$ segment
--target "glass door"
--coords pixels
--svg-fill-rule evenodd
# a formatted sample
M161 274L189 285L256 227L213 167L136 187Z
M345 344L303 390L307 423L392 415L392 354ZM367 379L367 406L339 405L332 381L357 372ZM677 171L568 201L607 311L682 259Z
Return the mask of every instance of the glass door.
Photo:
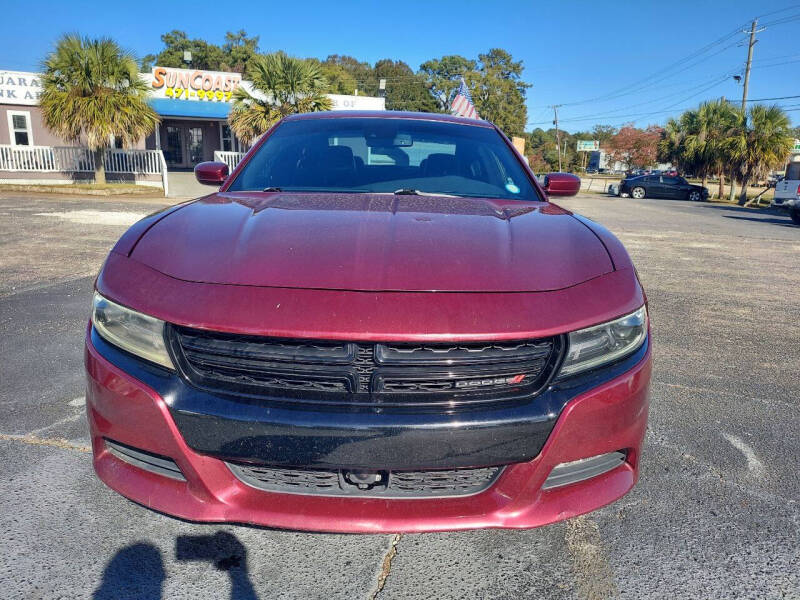
M172 167L184 165L183 150L183 128L176 126L165 126L166 136L163 152L167 165Z
M188 130L188 139L189 157L190 167L203 161L203 131L201 127L190 127Z

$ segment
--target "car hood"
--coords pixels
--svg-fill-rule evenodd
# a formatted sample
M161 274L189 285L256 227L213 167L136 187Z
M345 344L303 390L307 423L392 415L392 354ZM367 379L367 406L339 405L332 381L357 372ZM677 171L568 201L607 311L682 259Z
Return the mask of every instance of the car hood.
M593 232L570 213L550 203L428 196L399 196L380 194L235 193L215 193L178 209L156 223L139 239L130 257L172 277L193 282L293 288L374 291L517 292L554 290L569 287L613 271L613 265L604 246Z

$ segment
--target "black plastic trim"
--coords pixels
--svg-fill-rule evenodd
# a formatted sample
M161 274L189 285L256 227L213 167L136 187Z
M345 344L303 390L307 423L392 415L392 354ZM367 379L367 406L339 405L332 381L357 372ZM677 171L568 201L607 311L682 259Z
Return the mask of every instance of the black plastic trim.
M174 373L150 364L119 349L104 340L92 329L90 342L101 356L160 395L165 401L186 443L195 451L229 461L292 467L407 471L483 467L530 461L538 455L563 409L572 399L630 370L645 358L650 340L632 355L612 365L550 384L539 393L509 402L475 406L472 410L436 410L383 411L372 408L295 405L286 397L275 400L238 395L213 393L195 387Z
M179 467L172 459L156 454L139 449L105 438L104 443L109 452L121 460L139 468L180 481L186 481L186 480Z

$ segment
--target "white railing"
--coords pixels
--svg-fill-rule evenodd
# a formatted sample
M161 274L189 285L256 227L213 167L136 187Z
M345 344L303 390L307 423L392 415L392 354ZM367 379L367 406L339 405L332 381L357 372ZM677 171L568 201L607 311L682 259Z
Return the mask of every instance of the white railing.
M110 149L105 151L104 164L106 172L115 173L160 174L162 167L158 150L118 149Z
M95 168L94 153L87 148L80 147L17 146L0 145L0 171L62 172L66 173L83 172L93 172ZM126 173L154 175L163 173L163 162L160 150L116 149L106 149L104 155L104 165L107 173Z
M227 164L231 172L246 154L242 152L222 151L214 151L214 160L218 162L223 162Z

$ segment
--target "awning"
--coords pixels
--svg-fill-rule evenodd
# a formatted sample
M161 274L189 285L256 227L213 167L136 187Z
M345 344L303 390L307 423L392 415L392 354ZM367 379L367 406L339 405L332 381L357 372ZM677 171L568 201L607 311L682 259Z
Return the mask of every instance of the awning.
M210 119L218 119L222 120L227 119L230 109L230 104L226 102L199 100L195 101L191 100L179 100L167 98L151 98L148 101L151 106L160 116L169 117L188 117Z

